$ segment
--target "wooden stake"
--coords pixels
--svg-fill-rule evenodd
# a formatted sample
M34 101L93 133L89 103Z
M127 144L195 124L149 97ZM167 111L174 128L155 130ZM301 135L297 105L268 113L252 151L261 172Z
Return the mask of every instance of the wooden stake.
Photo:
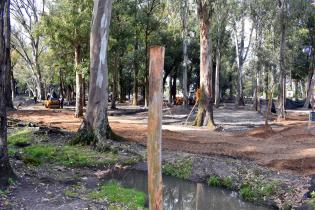
M148 126L147 158L148 166L148 181L149 203L150 210L163 210L163 201L162 197L163 189L162 182L161 163L161 159L162 123L162 101L163 103L162 87L164 60L165 48L160 46L154 46L150 48L150 55L149 78L149 103Z

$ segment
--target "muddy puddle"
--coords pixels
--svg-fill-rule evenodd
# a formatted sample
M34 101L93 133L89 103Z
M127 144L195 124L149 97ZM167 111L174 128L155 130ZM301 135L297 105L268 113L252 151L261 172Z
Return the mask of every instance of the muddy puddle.
M219 188L210 187L204 184L197 183L186 181L176 178L167 176L163 176L164 192L164 209L169 210L254 210L268 210L269 208L242 201L236 192L226 190ZM104 178L104 182L112 181L116 181L125 187L137 189L139 191L147 193L147 172L130 170L120 172L116 172Z

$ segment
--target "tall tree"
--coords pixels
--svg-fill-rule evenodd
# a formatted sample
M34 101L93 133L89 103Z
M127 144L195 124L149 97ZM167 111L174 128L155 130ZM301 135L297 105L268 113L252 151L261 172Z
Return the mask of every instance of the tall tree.
M8 74L10 70L10 66L8 65L10 62L10 54L7 53L7 49L10 49L9 39L10 35L10 27L8 23L10 16L10 0L4 0L0 2L0 99L1 97L0 104L0 189L7 185L9 179L13 174L9 161L7 143L7 121L6 104L7 106L6 99L6 95L8 91L7 86Z
M51 48L55 49L58 45L58 50L63 51L59 48L64 48L65 46L69 48L68 53L72 53L74 62L74 67L76 75L75 79L76 89L76 98L75 117L83 117L83 108L84 104L83 101L84 97L83 94L84 80L82 68L82 62L84 58L87 54L88 48L88 43L90 27L90 23L89 17L91 16L92 8L92 0L82 0L74 2L69 0L59 0L61 1L53 2L50 6L50 14L44 17L42 23L42 28L49 42Z
M12 59L7 59L7 65L6 65L8 69L7 74L7 80L6 82L7 86L6 97L6 101L7 107L12 109L13 107L12 86L11 88L11 77L13 77L12 72L11 64L11 60ZM5 36L6 56L9 58L11 53L10 48L10 40L11 29L10 16L10 12L6 12L6 16L4 24L5 31L6 29L5 33L7 36L6 38ZM6 8L8 8L7 6Z
M251 43L252 33L254 28L252 25L250 31L250 35L248 39L248 45L246 48L245 43L245 30L246 8L247 6L245 0L241 0L238 4L239 4L239 11L240 9L239 15L235 15L234 19L233 20L233 29L235 46L236 54L236 60L238 73L237 92L236 96L236 100L235 102L237 106L241 105L245 105L244 100L243 90L244 88L243 82L244 70L244 64L247 58Z
M195 120L194 125L199 126L207 126L211 128L215 127L213 116L213 105L214 101L213 94L213 88L212 77L213 73L212 56L212 44L209 32L210 31L213 12L213 8L214 0L196 0L199 20L200 30L200 96L198 108L198 112Z
M90 57L91 61L90 68L90 84L88 102L86 116L81 128L81 132L88 132L93 134L94 138L94 143L98 144L107 139L110 135L107 111L108 105L108 70L107 53L109 32L109 28L111 20L112 0L94 0L93 16L90 40Z
M219 2L214 6L216 6L215 10L216 14L216 20L215 18L217 28L216 35L216 48L215 61L216 65L215 74L215 106L219 108L220 100L220 73L221 67L222 51L223 39L225 34L227 22L229 14L229 6L227 0L224 0Z
M278 0L279 15L280 33L280 39L279 60L280 77L279 82L279 89L278 110L278 120L286 119L285 118L285 111L286 85L286 81L285 60L285 54L286 36L287 24L286 26L287 16L287 0Z
M188 104L188 98L187 81L188 61L188 55L187 51L188 47L188 22L189 16L188 18L189 12L188 14L189 9L188 4L188 0L182 0L181 10L181 14L183 31L182 33L183 35L182 40L183 38L183 61L182 68L183 66L182 79L182 86L184 101L184 105L187 106Z
M43 80L42 76L42 72L39 59L44 49L41 43L41 39L39 34L34 32L40 20L40 16L44 13L45 4L44 0L42 2L42 7L39 6L38 1L32 0L12 0L12 6L11 10L12 12L12 16L16 23L16 27L12 29L14 29L12 33L13 38L12 40L14 49L19 53L26 63L31 70L34 76L36 84L36 96L41 99L45 99Z

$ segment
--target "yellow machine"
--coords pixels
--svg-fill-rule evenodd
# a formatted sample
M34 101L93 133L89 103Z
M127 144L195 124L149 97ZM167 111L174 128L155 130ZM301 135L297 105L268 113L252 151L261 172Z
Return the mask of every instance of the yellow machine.
M52 99L46 100L44 101L44 105L46 108L55 109L60 108L60 100L56 98Z

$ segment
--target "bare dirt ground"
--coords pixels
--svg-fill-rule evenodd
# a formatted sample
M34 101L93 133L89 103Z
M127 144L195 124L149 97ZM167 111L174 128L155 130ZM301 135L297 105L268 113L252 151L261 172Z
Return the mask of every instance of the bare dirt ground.
M261 165L266 166L280 170L288 170L301 175L315 174L315 125L308 125L308 116L306 111L288 111L288 119L283 122L272 122L271 126L266 129L263 125L263 117L258 113L244 109L236 110L229 106L225 106L215 111L215 118L217 123L222 126L222 131L210 131L205 128L197 128L184 125L187 115L190 110L183 110L179 108L165 109L163 119L163 149L188 152L197 154L227 156L241 159L252 160ZM73 110L68 108L61 110L48 110L37 104L37 106L25 107L20 110L10 112L9 117L28 122L39 123L55 127L59 127L74 132L79 128L82 120L74 117ZM114 115L109 117L111 127L116 133L131 141L138 142L142 144L146 144L146 133L147 113L145 112L122 115L116 116L111 110L109 115Z

